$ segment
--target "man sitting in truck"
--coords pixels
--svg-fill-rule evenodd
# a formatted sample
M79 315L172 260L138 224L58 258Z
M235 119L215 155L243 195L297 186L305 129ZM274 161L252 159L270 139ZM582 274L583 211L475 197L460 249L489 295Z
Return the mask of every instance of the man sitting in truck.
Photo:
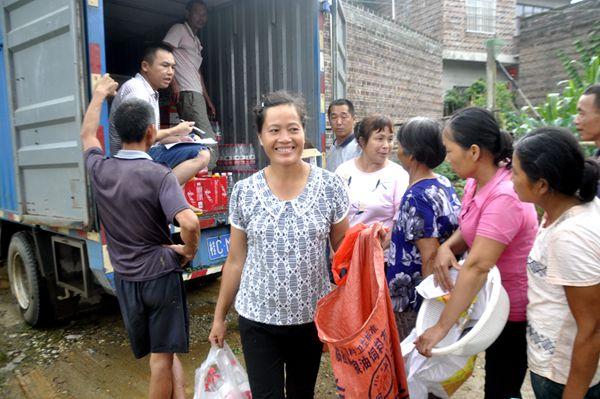
M174 127L166 129L160 129L159 94L157 90L167 88L170 84L174 77L175 60L170 47L165 44L159 43L145 48L139 74L125 82L119 90L112 103L109 121L111 155L116 154L121 148L121 140L114 124L114 114L125 99L136 98L146 101L152 106L155 126L157 131L156 141L150 149L149 154L156 161L164 163L172 169L180 185L184 184L191 178L207 166L210 159L210 153L206 146L194 142L188 135L193 130L194 122L183 121Z
M103 103L106 97L116 93L117 84L106 74L98 83L84 118L81 133L85 164L97 205L98 213L106 234L109 257L114 270L116 292L124 322L135 358L141 358L150 353L150 398L185 398L183 370L176 353L187 353L189 348L188 313L182 278L182 265L193 259L197 250L200 233L198 218L189 208L174 173L168 167L152 160L147 152L156 139L155 112L147 101L133 98L124 100L112 117L114 125L123 147L112 157L106 159L96 135ZM174 244L170 235L169 224L176 220L181 228L182 245Z

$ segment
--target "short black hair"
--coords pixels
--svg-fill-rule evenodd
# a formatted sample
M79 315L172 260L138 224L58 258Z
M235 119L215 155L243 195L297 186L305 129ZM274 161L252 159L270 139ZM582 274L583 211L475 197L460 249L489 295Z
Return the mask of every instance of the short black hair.
M201 5L207 8L207 7L206 3L202 0L191 0L187 2L185 8L187 12L191 11L192 7L195 5Z
M583 152L573 133L566 129L557 127L543 127L533 131L522 138L516 144L515 153L523 170L531 182L535 182L541 179L545 179L551 189L569 196L575 196L584 202L590 202L595 198L600 174L600 167L596 161L591 159L586 160Z
M283 90L273 92L263 96L261 104L254 108L255 123L258 133L261 133L266 115L266 111L270 108L282 105L288 105L293 106L296 110L300 119L302 127L305 128L307 116L306 106L303 98L299 95L293 94Z
M125 100L121 103L115 112L113 120L117 132L123 143L139 143L143 141L147 128L155 123L155 115L153 107L147 102L143 100L135 98Z
M495 164L508 160L510 165L513 150L512 143L512 135L506 131L502 131L495 117L489 110L479 107L468 107L457 111L453 114L447 125L450 131L447 137L458 144L467 149L473 145L477 145L482 149L487 151L493 155Z
M142 60L147 62L152 65L155 59L157 51L162 50L171 53L173 52L173 47L167 43L161 42L152 43L144 47L143 53Z
M331 102L328 108L328 112L327 113L328 117L330 116L332 108L335 106L347 106L349 112L354 118L355 114L355 109L353 104L350 100L342 98L335 100Z
M411 119L397 130L397 139L405 154L413 156L416 161L427 166L428 168L432 169L440 165L444 160L446 156L446 150L442 140L441 126L438 122L430 118L418 117Z
M595 95L594 101L594 105L595 105L597 111L600 112L600 83L596 83L587 87L583 93L583 95Z
M359 146L364 147L368 142L373 132L378 132L383 131L386 127L393 133L393 125L391 119L386 116L378 114L373 114L364 118L356 125L355 130L355 136Z

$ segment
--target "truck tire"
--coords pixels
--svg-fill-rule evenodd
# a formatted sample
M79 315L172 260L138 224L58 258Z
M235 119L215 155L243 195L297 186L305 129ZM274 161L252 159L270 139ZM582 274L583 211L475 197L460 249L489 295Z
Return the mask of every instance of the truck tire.
M37 327L42 326L47 319L49 302L47 296L44 278L40 274L34 248L32 237L28 232L22 231L13 235L10 242L8 252L8 274L11 290L18 303L22 316L26 322L32 326Z

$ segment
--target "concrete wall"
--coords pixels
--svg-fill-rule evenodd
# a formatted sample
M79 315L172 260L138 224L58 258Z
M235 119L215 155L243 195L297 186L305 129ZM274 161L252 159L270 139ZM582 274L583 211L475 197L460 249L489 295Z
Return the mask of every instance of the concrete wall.
M347 24L347 39L346 48L348 61L347 72L347 96L355 105L359 117L376 112L390 116L396 123L404 121L411 117L420 115L438 118L443 114L442 68L441 45L435 40L356 4L344 2L344 6ZM332 83L330 41L330 27L328 21L325 25L324 44L324 62L326 74L326 104L332 101Z
M486 63L465 61L447 60L443 60L443 76L442 81L444 93L455 86L466 87L471 85L472 83L481 78L486 79ZM500 70L497 70L497 81L502 82L508 81L501 72Z
M591 33L594 22L600 21L600 0L588 0L522 19L520 36L518 42L518 47L520 56L519 75L519 83L525 93L535 105L543 103L547 93L561 91L557 86L557 82L568 78L556 53L561 49L576 58L576 52L572 42L580 39L584 39Z
M570 0L517 0L516 3L519 4L524 5L544 7L555 8L568 5L570 4Z

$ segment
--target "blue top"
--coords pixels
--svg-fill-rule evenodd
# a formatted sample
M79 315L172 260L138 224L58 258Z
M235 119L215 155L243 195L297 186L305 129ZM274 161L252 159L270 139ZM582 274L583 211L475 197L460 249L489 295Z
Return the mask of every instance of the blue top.
M415 242L420 239L436 237L442 243L451 236L458 226L458 218L461 204L447 177L442 176L435 178L418 181L407 189L402 199L398 217L393 227L390 245L389 262L386 274L394 311L400 312L408 309L416 311L421 303L416 292L415 287L422 281L422 262L420 254Z

